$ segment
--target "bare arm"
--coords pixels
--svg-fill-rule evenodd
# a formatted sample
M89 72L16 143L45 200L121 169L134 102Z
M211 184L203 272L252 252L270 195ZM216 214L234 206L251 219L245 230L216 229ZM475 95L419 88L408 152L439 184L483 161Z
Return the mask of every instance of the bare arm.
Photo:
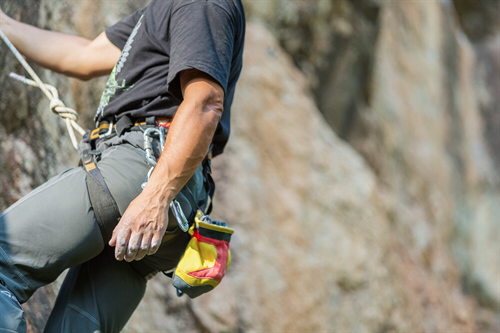
M44 67L63 74L85 80L102 75L109 74L118 60L121 53L119 49L108 40L104 32L97 37L93 41L82 37L65 34L41 29L15 20L9 17L0 9L0 28L24 56Z
M140 260L146 255L154 254L159 248L164 233L168 224L168 209L171 201L192 176L205 157L219 121L222 114L224 93L222 87L206 74L196 70L188 70L180 73L181 86L184 99L176 113L168 133L164 150L147 185L143 191L129 206L114 231L109 244L115 247L115 255L118 260Z

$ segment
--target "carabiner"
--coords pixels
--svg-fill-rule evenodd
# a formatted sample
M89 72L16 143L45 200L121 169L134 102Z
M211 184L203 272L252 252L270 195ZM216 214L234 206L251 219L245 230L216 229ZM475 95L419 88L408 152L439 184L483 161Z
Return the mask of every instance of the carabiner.
M186 233L189 229L189 223L183 212L181 207L179 203L175 198L170 204L170 207L178 223L180 228Z
M154 157L152 145L153 139L152 135L155 133L159 136L160 140L160 153L162 152L165 144L165 128L161 127L157 128L147 128L144 132L143 136L144 140L144 147L146 154L146 158L148 162L152 167L156 166L157 161L155 157Z

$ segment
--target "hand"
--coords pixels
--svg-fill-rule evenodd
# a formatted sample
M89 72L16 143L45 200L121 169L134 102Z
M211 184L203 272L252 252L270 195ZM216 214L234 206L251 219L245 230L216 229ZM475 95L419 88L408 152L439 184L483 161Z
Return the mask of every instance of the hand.
M115 258L120 261L124 259L128 262L135 260L140 260L146 256L156 253L161 244L162 239L168 224L168 206L158 200L158 196L151 195L144 191L136 199L132 201L118 224L115 228L111 239L109 243L110 246L115 246Z

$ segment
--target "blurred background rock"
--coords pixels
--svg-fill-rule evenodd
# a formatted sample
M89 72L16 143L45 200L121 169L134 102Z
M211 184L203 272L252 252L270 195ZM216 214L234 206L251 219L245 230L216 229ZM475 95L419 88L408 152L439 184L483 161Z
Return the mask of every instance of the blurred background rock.
M500 5L498 0L360 1L334 0L245 0L248 24L244 66L232 110L232 137L224 155L213 160L215 176L218 181L213 217L227 221L237 230L232 242L233 262L222 284L213 292L194 300L176 297L169 278L158 276L150 283L145 297L124 332L291 332L496 332L500 331L500 23ZM2 210L55 174L75 165L78 159L59 119L50 113L43 93L7 78L10 71L25 73L3 43L0 50L0 206ZM93 38L106 27L149 2L134 0L113 1L3 0L0 4L7 14L37 26ZM35 67L43 80L58 87L64 103L80 111L82 123L90 127L106 78L81 82ZM31 332L41 332L58 287L58 282L39 291L25 306Z

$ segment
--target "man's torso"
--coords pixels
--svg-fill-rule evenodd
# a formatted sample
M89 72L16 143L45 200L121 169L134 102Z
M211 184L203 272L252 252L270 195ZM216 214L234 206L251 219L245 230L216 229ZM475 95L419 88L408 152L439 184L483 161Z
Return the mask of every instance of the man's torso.
M122 54L111 75L101 98L101 102L96 114L96 120L115 120L125 115L135 119L153 116L172 118L182 100L177 74L184 69L195 68L212 76L225 89L224 113L214 139L214 154L221 153L229 135L230 108L234 94L235 85L241 69L245 22L243 8L240 0L192 0L153 0L149 5L107 29L106 33L110 41L122 50Z

